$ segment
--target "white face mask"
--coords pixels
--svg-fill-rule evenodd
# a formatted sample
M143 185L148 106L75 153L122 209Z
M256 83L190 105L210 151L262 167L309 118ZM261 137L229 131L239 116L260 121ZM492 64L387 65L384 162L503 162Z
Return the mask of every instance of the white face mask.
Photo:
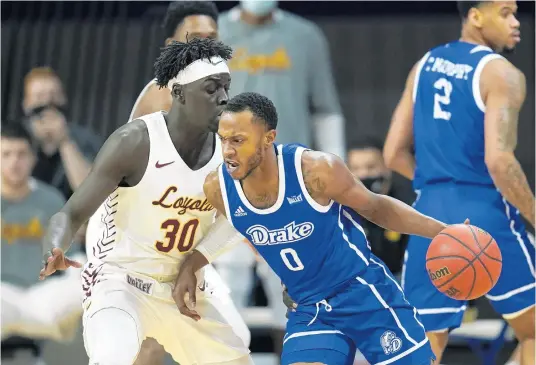
M271 12L277 7L279 1L263 0L244 0L240 2L241 6L243 10L254 15L259 17L268 15Z

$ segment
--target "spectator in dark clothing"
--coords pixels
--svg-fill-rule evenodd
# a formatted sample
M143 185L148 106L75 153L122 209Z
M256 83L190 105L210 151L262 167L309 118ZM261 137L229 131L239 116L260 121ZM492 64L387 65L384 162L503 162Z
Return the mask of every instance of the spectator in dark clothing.
M355 176L359 178L368 189L376 193L388 195L395 198L400 199L392 183L392 176L390 171L386 167L382 155L382 143L371 137L350 143L347 157L348 159L348 167ZM370 243L373 253L380 258L395 275L401 273L404 251L409 237L393 231L387 230L363 219L361 223Z
M74 124L68 120L67 105L67 99L61 81L56 73L48 67L33 68L24 78L23 111L27 118L27 124L39 146L37 154L37 162L33 172L34 177L57 188L68 199L72 193L82 182L90 170L91 164L101 145L101 139L89 130Z

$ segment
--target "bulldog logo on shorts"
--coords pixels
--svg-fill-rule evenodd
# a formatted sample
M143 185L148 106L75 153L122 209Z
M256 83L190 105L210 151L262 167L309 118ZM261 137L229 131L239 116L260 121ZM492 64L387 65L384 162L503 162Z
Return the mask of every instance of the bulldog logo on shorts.
M385 354L388 355L394 354L400 350L402 346L402 340L396 336L397 335L393 332L388 330L384 332L380 338L380 343L382 347Z

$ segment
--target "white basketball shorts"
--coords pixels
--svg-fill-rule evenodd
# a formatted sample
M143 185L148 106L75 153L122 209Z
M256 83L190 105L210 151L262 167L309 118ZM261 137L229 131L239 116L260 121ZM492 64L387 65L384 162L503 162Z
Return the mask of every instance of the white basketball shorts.
M174 283L161 283L149 277L104 264L96 284L91 289L91 294L84 303L85 310L83 318L85 347L90 360L89 364L110 365L121 365L132 364L136 358L143 340L147 337L155 338L180 365L197 365L232 361L249 355L249 331L230 300L227 290L219 291L209 280L214 274L205 275L206 280L198 283L196 310L202 319L197 322L180 314L171 295Z

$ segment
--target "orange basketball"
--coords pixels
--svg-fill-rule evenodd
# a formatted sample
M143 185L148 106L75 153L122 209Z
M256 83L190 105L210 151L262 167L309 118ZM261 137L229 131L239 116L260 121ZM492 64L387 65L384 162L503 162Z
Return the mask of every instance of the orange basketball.
M470 300L478 298L489 292L495 285L501 273L502 267L502 256L499 248L493 237L485 231L475 226L463 224L450 225L438 234L432 241L428 249L426 257L426 267L429 277L436 288L444 294L454 299L463 300Z

